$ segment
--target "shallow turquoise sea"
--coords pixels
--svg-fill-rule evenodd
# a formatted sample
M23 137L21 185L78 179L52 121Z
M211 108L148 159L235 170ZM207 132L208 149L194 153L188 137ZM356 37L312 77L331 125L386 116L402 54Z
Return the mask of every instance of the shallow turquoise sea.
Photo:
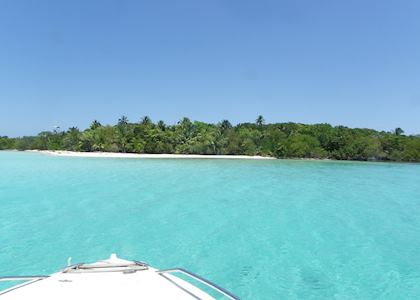
M108 257L113 251L123 258L143 260L158 268L183 267L210 279L245 299L420 299L420 164L277 160L273 161L230 160L122 159L56 157L33 153L0 152L0 275L48 274L64 267L69 256L76 262L89 262Z

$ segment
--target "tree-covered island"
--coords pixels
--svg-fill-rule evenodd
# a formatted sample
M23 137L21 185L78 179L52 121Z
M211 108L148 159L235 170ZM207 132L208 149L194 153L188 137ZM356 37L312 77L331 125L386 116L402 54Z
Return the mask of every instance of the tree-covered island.
M126 116L122 116L116 125L103 125L97 121L93 121L90 127L82 131L76 127L72 127L65 131L57 130L41 132L36 136L29 136L14 138L0 137L0 150L14 149L23 150L63 150L87 152L99 151L108 152L141 153L193 154L216 155L254 155L271 156L279 158L312 158L321 159L326 158L340 160L364 160L420 162L420 135L404 135L402 128L397 128L392 132L378 131L370 129L350 128L343 126L332 126L328 124L318 124L310 125L295 123L285 123L265 124L263 117L259 116L254 123L243 123L233 126L228 120L224 120L217 124L212 124L196 121L184 118L175 125L168 125L161 121L155 123L147 116L136 123L129 122Z

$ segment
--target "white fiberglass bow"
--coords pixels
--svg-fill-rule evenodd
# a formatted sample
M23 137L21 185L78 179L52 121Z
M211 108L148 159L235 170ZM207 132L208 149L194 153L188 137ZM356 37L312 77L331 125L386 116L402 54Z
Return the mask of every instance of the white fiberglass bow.
M49 276L24 276L0 277L0 281L27 281L21 284L0 292L0 300L23 299L41 299L45 300L56 299L64 300L87 299L126 299L163 300L167 299L174 300L185 300L196 299L209 300L214 298L194 285L169 273L181 273L203 284L222 295L227 299L239 299L228 291L205 279L183 269L157 270L142 262L123 260L112 254L110 258L90 264L75 264Z

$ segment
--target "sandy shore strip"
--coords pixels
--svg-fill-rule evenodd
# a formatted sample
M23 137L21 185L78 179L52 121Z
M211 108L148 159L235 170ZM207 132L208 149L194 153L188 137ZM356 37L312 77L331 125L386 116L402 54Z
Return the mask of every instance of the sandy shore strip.
M59 151L43 150L27 150L27 152L34 152L57 156L78 157L105 158L138 158L179 159L246 159L259 160L276 159L272 157L257 156L235 155L206 155L184 154L144 154L124 153L102 152L81 152L65 151L57 150Z

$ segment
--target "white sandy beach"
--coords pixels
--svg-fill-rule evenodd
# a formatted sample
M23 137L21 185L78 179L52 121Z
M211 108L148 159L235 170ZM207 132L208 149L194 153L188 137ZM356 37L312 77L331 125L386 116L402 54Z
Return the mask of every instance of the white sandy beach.
M155 158L164 159L250 159L257 160L276 159L272 157L255 156L235 155L210 155L176 154L145 154L123 153L101 152L78 152L68 151L32 150L26 150L29 152L36 152L51 155L57 156L78 157L105 158Z

